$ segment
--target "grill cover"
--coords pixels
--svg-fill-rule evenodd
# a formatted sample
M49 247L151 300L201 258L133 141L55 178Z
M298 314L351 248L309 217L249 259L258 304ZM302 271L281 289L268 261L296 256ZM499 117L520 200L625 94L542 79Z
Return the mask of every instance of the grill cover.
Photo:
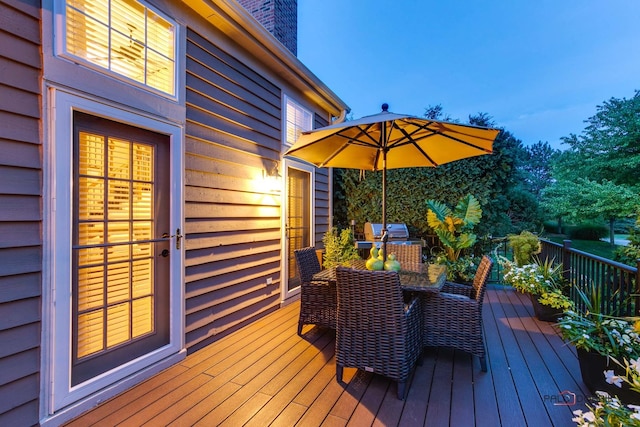
M402 223L387 223L388 241L403 241L408 239L409 235L406 224ZM382 223L374 223L366 222L364 226L365 241L380 241L382 234Z

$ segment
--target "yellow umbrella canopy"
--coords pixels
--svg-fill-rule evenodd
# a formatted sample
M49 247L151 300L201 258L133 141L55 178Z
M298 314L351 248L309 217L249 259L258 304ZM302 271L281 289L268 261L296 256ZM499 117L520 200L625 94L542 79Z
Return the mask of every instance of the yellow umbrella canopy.
M302 133L298 140L285 154L311 163L318 167L332 167L382 171L382 216L383 230L386 231L386 170L396 168L419 167L434 167L457 160L492 153L493 142L500 131L496 129L441 121L389 112L387 103L383 105L380 113Z

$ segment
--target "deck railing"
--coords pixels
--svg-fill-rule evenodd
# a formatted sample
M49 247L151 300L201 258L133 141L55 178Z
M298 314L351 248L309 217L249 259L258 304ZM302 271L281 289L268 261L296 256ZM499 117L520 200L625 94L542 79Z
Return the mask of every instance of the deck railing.
M549 259L562 264L564 277L572 283L571 296L578 310L583 311L587 308L584 300L580 296L578 290L582 291L596 305L591 310L598 310L603 314L619 316L640 316L640 260L637 261L637 266L633 267L571 248L571 240L566 240L561 244L541 239L542 251L538 256L542 260Z
M584 312L587 306L580 296L578 290L589 296L598 306L592 308L608 315L623 316L640 316L640 259L634 267L571 248L571 240L566 240L561 244L544 239L540 239L542 252L537 256L542 260L551 260L556 264L562 264L564 277L572 283L571 298L576 304L576 309ZM495 237L486 239L483 243L483 253L491 252L495 256L502 256L512 260L511 250L507 246L505 237ZM503 279L502 267L499 262L494 262L489 282L503 284ZM432 247L437 249L440 245L436 235L429 240L425 250L428 254L433 255Z

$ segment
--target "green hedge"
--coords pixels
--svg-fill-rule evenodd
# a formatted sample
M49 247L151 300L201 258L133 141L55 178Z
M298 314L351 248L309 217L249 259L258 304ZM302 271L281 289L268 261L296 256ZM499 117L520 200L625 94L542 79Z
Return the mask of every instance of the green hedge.
M609 232L608 228L606 226L598 224L582 224L574 226L568 227L566 231L570 239L585 240L592 240L596 241L608 236Z

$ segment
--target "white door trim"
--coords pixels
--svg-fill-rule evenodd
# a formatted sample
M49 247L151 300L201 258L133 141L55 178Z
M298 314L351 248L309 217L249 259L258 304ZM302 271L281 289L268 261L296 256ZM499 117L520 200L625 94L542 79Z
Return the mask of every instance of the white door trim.
M289 271L287 246L288 242L287 235L288 200L287 187L288 172L289 168L296 169L310 173L310 222L310 238L312 247L315 243L315 190L316 168L310 164L294 160L285 157L283 161L284 188L282 200L282 240L282 248L281 252L283 255L281 259L282 283L281 294L282 302L299 294L300 289L298 288L288 292L288 271Z
M73 111L80 111L167 135L170 141L170 222L170 230L183 229L183 210L184 128L173 123L147 116L77 94L50 87L47 94L47 110L44 151L44 177L43 230L45 249L43 260L43 299L41 412L44 419L70 407L94 404L121 391L118 383L131 383L133 378L141 374L149 376L155 367L165 367L168 359L185 356L184 343L184 250L175 250L171 257L170 278L170 342L166 346L76 386L71 387L71 273L73 138Z

